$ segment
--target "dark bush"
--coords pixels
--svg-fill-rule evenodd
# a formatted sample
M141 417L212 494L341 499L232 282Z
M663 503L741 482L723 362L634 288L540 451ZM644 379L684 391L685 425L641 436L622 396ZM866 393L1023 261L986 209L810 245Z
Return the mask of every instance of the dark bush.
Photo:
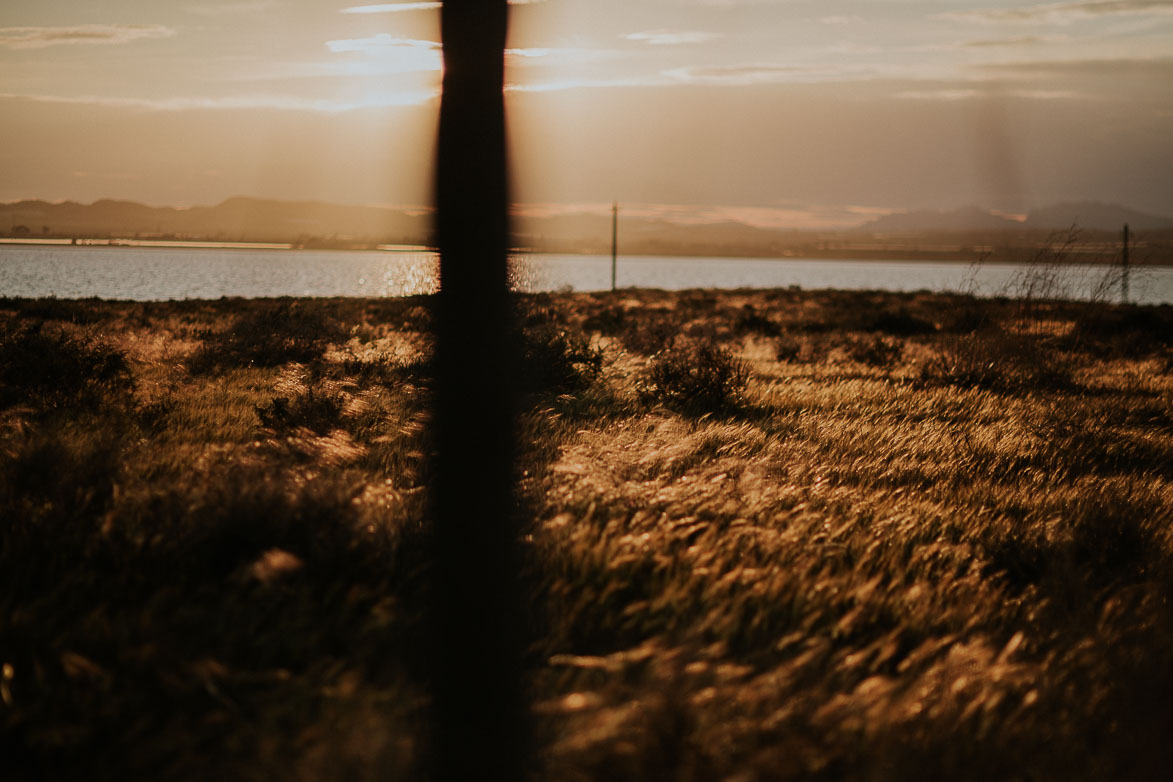
M54 427L37 427L0 451L0 592L9 608L26 601L39 600L77 572L80 560L92 551L100 532L102 517L114 500L121 463L122 437L119 431L87 432L75 429L61 430Z
M802 341L790 334L783 334L778 337L775 342L776 359L780 362L791 362L798 361L803 352L803 345Z
M1156 308L1129 306L1121 307L1091 306L1084 309L1077 317L1071 339L1074 346L1100 354L1139 356L1158 355L1165 348L1173 347L1173 308Z
M650 356L672 346L680 331L679 323L670 316L664 315L651 316L645 323L631 321L619 334L619 339L626 350L641 355Z
M68 404L95 404L106 391L127 388L133 384L125 354L109 345L89 338L44 329L43 322L29 326L21 326L11 331L0 332L0 406L31 404L47 408Z
M522 329L517 336L519 343L519 368L512 378L518 391L570 391L585 388L597 378L602 368L602 351L592 346L582 333L544 323L534 328Z
M889 341L879 336L850 339L846 347L848 356L854 361L875 367L890 367L900 360L903 350L902 346L898 343Z
M325 389L311 386L304 392L290 399L286 397L278 397L263 405L257 405L255 409L262 426L279 432L304 426L322 435L339 426L344 403L343 397L339 394Z
M914 336L934 333L937 329L934 323L911 313L906 308L902 307L892 311L882 311L869 318L867 330L897 336Z
M968 388L982 388L998 391L1048 391L1069 390L1074 386L1072 356L1054 344L1032 335L995 330L957 336L937 342L934 357L921 366L921 381L930 384L942 384Z
M98 299L74 300L62 300L50 297L27 300L16 300L16 306L19 317L23 319L66 322L76 324L90 324L102 321L105 317Z
M641 388L641 394L648 400L690 413L716 412L727 408L736 401L747 385L749 376L748 366L729 351L710 342L686 342L657 354L650 360Z
M375 384L390 386L402 383L424 383L430 378L432 371L431 356L424 351L410 357L379 355L371 357L360 357L352 356L337 362L321 362L313 365L313 369L317 376L353 382L365 387Z
M175 408L174 398L165 398L138 405L134 412L140 426L147 431L156 434L165 431L169 423L169 419Z
M941 330L948 333L972 333L990 328L995 323L989 303L985 305L971 299L954 308L950 308L944 315Z
M155 539L143 554L157 565L183 562L182 571L188 578L218 580L254 561L266 550L280 548L297 556L309 566L336 572L338 567L354 558L346 552L360 542L354 532L355 514L352 487L314 480L299 486L289 485L260 470L245 470L200 487L194 494L179 493L162 499L157 512L172 537Z
M738 313L734 319L732 327L733 333L738 336L744 336L748 334L754 334L767 337L778 336L781 332L781 325L767 316L758 313L752 305L745 305Z
M630 324L626 311L622 306L606 306L592 313L583 320L583 330L598 332L607 336L612 336L622 333Z
M338 323L324 314L322 308L296 301L279 300L256 308L241 317L226 331L205 335L205 346L190 359L188 368L197 373L220 369L252 366L267 367L277 366L290 362L307 362L321 356L331 342L346 338Z

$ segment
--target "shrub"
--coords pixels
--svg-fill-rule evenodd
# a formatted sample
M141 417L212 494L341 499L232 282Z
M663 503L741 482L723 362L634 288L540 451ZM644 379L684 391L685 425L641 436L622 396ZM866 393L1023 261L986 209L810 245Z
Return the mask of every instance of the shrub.
M936 344L934 357L921 366L921 381L932 384L939 383L967 388L982 388L998 391L1062 390L1073 386L1072 357L1053 344L1042 340L1037 335L1016 333L1000 330L989 330L941 340Z
M903 350L902 345L898 343L889 341L879 336L851 339L846 346L849 357L854 361L874 367L890 367L900 360Z
M1092 305L1081 308L1071 335L1073 344L1083 349L1103 355L1126 355L1132 357L1159 355L1162 350L1173 346L1173 313L1169 313L1166 308L1154 308L1130 306L1114 307Z
M324 433L338 427L344 403L342 395L322 388L310 386L306 391L290 399L286 397L278 397L263 405L257 405L255 409L262 425L276 431L282 431L294 428L304 427L319 433Z
M653 317L645 324L632 321L619 333L619 339L626 350L640 355L651 356L672 346L678 336L680 328L678 323L670 316L662 315Z
M736 401L747 386L749 375L748 366L729 351L710 342L687 342L656 354L649 363L640 391L645 399L691 413L715 412L726 408Z
M550 324L543 324L533 328L523 329L517 334L519 345L519 369L514 375L515 388L522 391L567 391L585 388L597 378L602 368L602 351L592 346L583 334Z
M914 336L934 333L937 329L934 323L911 313L904 306L892 311L881 311L869 319L868 330L896 336Z
M281 300L252 310L238 319L227 331L205 335L205 345L189 362L189 368L195 373L227 368L253 366L268 367L277 366L290 362L307 362L321 356L331 342L346 337L338 323L324 314L322 308L296 301Z
M790 334L783 334L775 340L776 360L780 362L791 362L798 361L803 353L803 345L802 341Z
M626 311L622 306L605 306L587 316L583 322L584 330L598 332L607 336L612 336L622 333L630 324Z
M72 336L58 331L47 331L39 324L18 327L12 332L0 334L0 406L19 404L33 404L44 407L55 407L65 404L92 404L97 402L107 390L124 389L133 384L125 354L109 345L86 337Z
M781 332L780 324L768 317L757 312L753 305L745 305L738 313L733 322L732 330L735 335L742 336L753 334L768 337L778 336Z
M97 323L105 317L103 314L97 299L79 300L63 300L51 297L26 300L12 300L16 305L19 317L23 319L67 322L80 325Z
M971 297L967 297L958 307L952 307L945 313L942 325L942 331L949 333L971 333L992 327L994 322L991 312L991 305L982 303Z

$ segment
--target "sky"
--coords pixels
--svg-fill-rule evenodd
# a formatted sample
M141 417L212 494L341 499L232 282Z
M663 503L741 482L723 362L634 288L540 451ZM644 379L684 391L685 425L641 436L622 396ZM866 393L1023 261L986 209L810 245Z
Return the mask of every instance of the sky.
M517 0L512 4L507 84L515 199L535 211L597 210L614 200L665 215L696 213L782 227L823 227L851 223L894 210L980 206L1013 214L1060 201L1097 200L1173 215L1173 0L1061 0L1055 3L990 0ZM237 195L362 204L427 204L441 68L437 2L359 5L321 0L5 0L0 10L0 201L120 198L162 205L210 204Z

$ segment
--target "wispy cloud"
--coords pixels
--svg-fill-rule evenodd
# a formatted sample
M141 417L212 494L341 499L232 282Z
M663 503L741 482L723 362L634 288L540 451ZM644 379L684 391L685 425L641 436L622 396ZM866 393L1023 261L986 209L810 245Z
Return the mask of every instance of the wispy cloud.
M275 0L245 0L241 2L206 3L199 5L191 5L185 9L190 13L207 16L226 16L242 14L255 13L277 7L279 3Z
M787 83L804 83L843 80L870 79L886 75L896 75L897 69L865 64L829 64L823 65L774 63L719 66L697 66L665 70L662 74L677 83L735 86Z
M1141 78L1156 84L1167 85L1173 82L1173 58L1131 58L1097 59L1090 58L1065 60L1001 63L990 63L972 66L982 71L1034 76L1069 76L1084 80L1092 78L1128 79Z
M399 38L385 33L371 37L354 39L343 39L326 41L326 45L329 50L335 52L352 52L375 53L398 49L437 51L442 47L438 42L424 40Z
M741 6L753 6L778 5L808 2L812 0L692 0L693 4L697 5L722 8L733 8Z
M967 41L961 44L964 48L992 48L1015 47L1023 47L1041 45L1056 40L1055 38L1049 38L1041 36L1020 36L1010 38L977 40Z
M570 78L534 83L508 83L505 87L505 92L532 93L550 92L577 89L594 89L661 86L665 83L662 79L646 78L583 79L579 78Z
M0 28L0 46L17 49L27 49L42 48L57 45L97 44L111 45L128 43L135 40L168 38L177 34L173 28L160 25L132 24L86 24L88 25L10 27Z
M377 64L377 71L381 73L402 73L438 71L442 70L443 64L441 45L435 41L401 38L383 33L375 36L363 38L330 40L325 44L329 51L338 54L359 54Z
M833 25L844 25L858 23L863 21L862 17L855 15L832 15L820 18L819 22L824 24Z
M1054 90L1024 89L998 90L995 94L987 89L965 88L947 88L943 89L907 90L895 94L897 98L907 100L941 101L948 102L987 98L994 94L1003 97L1019 98L1029 100L1069 100L1083 97L1080 93L1069 90Z
M77 105L150 111L177 111L208 110L217 111L252 110L306 111L328 113L338 113L362 109L388 108L419 105L437 97L438 90L400 91L369 95L358 101L337 101L274 95L216 97L176 97L156 99L86 95L72 96L37 94L28 95L0 93L0 100L22 101L53 104Z
M666 70L665 75L683 82L692 82L730 84L745 84L764 83L791 79L808 71L806 66L779 64L749 64L728 66L698 66Z
M603 49L575 48L554 48L533 47L529 48L511 48L505 50L506 56L515 60L549 60L561 65L595 62L612 58L616 56L615 52Z
M1070 0L1066 2L1056 2L1017 8L992 8L942 13L939 18L982 23L1051 22L1063 24L1090 18L1121 15L1160 15L1173 14L1173 0Z
M405 2L403 3L392 3L360 6L344 8L341 12L347 14L373 14L429 10L441 8L441 2Z
M372 14L391 13L439 9L443 5L439 2L397 2L349 7L342 9L341 13L352 14ZM509 5L530 5L545 2L545 0L509 0Z
M710 32L694 31L653 30L626 34L621 37L627 40L640 42L655 46L665 46L698 44L721 38L720 34Z

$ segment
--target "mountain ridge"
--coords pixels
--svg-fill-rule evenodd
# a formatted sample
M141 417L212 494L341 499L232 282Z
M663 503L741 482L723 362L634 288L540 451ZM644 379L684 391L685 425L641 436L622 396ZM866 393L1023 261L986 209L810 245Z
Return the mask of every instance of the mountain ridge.
M1032 246L1047 239L1048 232L1063 231L1075 225L1082 230L1117 234L1125 222L1167 246L1173 238L1173 218L1147 214L1115 204L1073 202L1040 208L1016 218L974 206L948 210L923 210L889 214L850 229L802 230L760 227L730 218L715 222L677 221L661 216L619 215L621 251L634 254L739 255L754 257L870 257L874 255L900 257L976 257L988 252L980 247ZM363 248L382 244L429 245L432 223L428 209L361 206L234 196L214 205L183 207L152 206L126 200L100 199L90 204L34 200L0 203L0 235L29 238L122 238L278 242L310 247ZM517 246L541 252L606 252L610 250L611 216L585 212L550 215L517 214L514 219L514 241Z

